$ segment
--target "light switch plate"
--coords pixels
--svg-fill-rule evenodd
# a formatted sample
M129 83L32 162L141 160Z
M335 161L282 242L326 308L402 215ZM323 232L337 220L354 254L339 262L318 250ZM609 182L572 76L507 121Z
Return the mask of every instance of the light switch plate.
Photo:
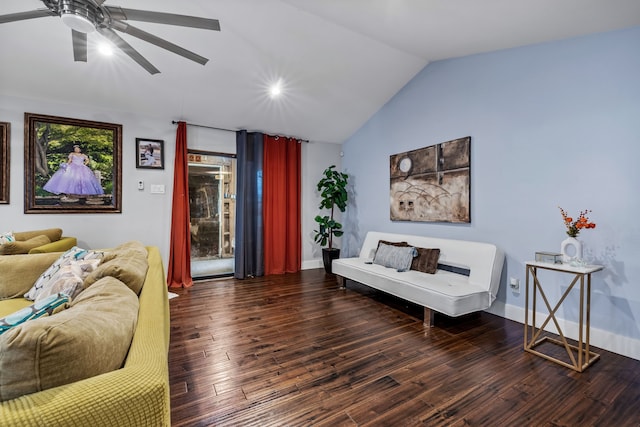
M152 194L164 194L165 192L165 185L159 184L152 184L150 188Z

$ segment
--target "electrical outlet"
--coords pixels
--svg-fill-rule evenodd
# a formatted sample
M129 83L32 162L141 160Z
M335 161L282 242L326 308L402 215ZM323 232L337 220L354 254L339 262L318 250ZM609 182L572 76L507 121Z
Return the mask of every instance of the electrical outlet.
M519 285L520 287L519 279L513 277L511 278L510 279L510 288L514 291L519 292Z
M138 183L138 190L144 190L144 182L141 180L139 180Z

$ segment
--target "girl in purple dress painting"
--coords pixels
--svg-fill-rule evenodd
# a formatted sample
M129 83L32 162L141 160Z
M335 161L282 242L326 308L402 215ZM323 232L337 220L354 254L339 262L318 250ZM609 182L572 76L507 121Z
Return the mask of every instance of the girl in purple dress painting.
M96 176L87 165L89 162L89 158L81 150L79 145L74 145L74 151L69 154L67 163L62 163L60 167L43 187L47 191L55 194L78 195L98 195L105 194Z

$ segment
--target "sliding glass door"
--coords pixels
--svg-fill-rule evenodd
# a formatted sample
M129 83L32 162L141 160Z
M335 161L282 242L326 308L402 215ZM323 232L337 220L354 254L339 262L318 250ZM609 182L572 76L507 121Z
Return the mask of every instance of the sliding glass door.
M188 156L191 241L191 270L193 279L232 275L234 271L235 223L236 171L236 160L234 155L189 150Z

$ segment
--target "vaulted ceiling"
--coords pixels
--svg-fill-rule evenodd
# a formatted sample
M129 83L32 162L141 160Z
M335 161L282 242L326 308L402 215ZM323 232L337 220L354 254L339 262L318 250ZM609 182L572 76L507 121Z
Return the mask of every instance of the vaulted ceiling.
M89 34L88 62L74 62L70 31L57 16L0 24L0 94L27 98L48 99L85 106L136 113L168 120L176 119L223 128L256 130L328 142L343 142L428 63L443 59L544 42L640 25L640 0L183 0L107 0L105 5L215 18L220 21L221 32L140 22L128 21L133 25L208 58L209 62L203 66L128 35L122 37L160 70L160 74L152 75L119 51L111 57L103 57L93 49L101 37L96 33ZM0 15L45 7L39 0L1 0ZM277 99L269 98L268 87L280 79L284 93Z

